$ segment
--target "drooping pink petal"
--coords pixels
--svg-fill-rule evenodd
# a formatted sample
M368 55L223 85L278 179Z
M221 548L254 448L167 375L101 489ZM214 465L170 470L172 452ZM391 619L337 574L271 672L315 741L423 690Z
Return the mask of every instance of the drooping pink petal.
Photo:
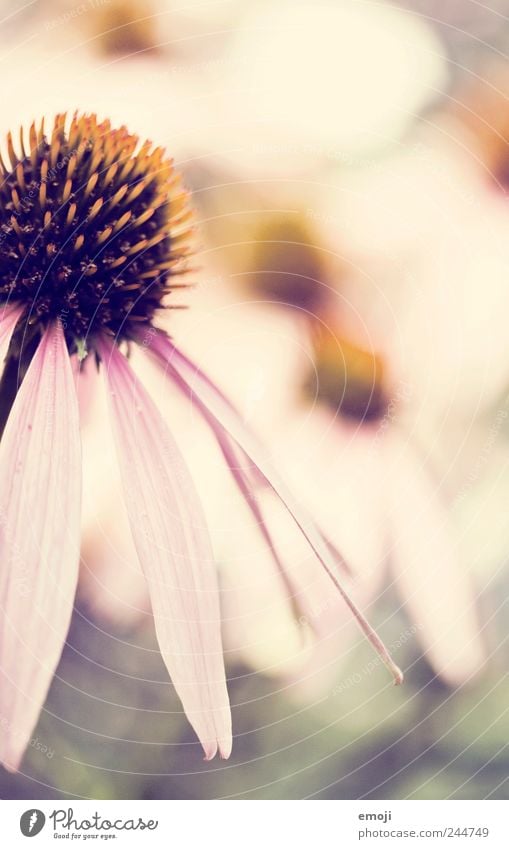
M424 646L425 655L437 673L452 684L460 684L478 671L485 657L485 651L480 635L476 612L476 599L471 580L459 558L447 512L431 479L410 446L394 434L386 443L388 476L390 480L388 506L393 535L391 558L398 591L414 624L419 628L419 637Z
M227 758L231 750L231 720L225 677L220 628L220 615L217 581L212 550L201 504L186 466L174 440L150 397L136 379L126 358L106 339L99 347L108 382L119 461L132 533L141 564L149 585L157 635L162 654L185 711L203 746L207 760L213 758L218 748L222 757Z
M78 378L77 391L80 414L83 466L83 486L80 571L78 585L78 600L83 603L94 619L107 627L124 628L153 624L153 619L147 582L143 574L130 529L127 513L123 503L123 489L116 457L115 441L110 424L109 402L102 376L98 372L94 356L89 356L82 365ZM80 382L84 377L84 394L80 394ZM82 402L87 414L82 415Z
M254 520L270 551L281 581L286 589L288 602L297 620L303 614L297 599L297 591L288 572L285 568L271 534L264 519L262 511L257 499L254 485L250 478L249 470L245 466L245 457L225 431L216 429L215 433L219 445L229 469L238 488L245 500ZM205 417L212 428L212 422L208 411Z
M312 515L319 518L321 528L325 529L352 567L354 582L353 586L345 576L345 589L354 591L356 601L362 609L367 609L379 592L386 570L385 565L387 524L382 511L386 499L387 473L385 466L382 474L378 454L373 445L376 429L365 425L361 427L332 413L328 408L318 404L311 410L296 405L286 427L273 442L272 447L294 493L298 493ZM330 694L331 676L338 680L343 665L358 643L358 635L352 618L338 596L325 587L320 594L313 592L318 581L318 570L309 568L310 594L316 596L313 604L318 637L304 665L292 679L292 694L315 700ZM291 553L285 543L285 558Z
M13 331L17 323L22 312L22 309L14 307L12 308L7 307L7 308L0 307L0 373L3 368L4 361L7 354Z
M202 414L213 432L220 447L229 469L238 487L246 501L261 532L271 548L275 562L283 577L284 581L288 582L288 577L279 556L256 499L255 492L256 487L271 488L270 483L260 470L223 428L218 429L214 427L214 420L207 408L203 407ZM352 577L352 570L334 543L320 527L316 524L316 530L331 553L337 564L348 576ZM218 388L218 394L230 408L235 415L239 415L231 403ZM206 378L209 385L210 380Z
M286 600L296 620L301 624L304 620L318 637L319 630L314 613L316 601L310 608L309 592L303 592L298 580L294 580L295 562L293 556L288 563L284 562L274 540L274 536L265 519L260 495L270 487L267 481L224 429L214 427L214 420L205 409L202 414L214 433L233 478L249 509L260 533L267 544L281 582L286 592ZM333 556L348 575L351 576L351 571L334 544L321 530L317 529ZM331 590L330 582L325 578L326 589ZM330 607L330 600L321 603Z
M342 647L339 638L346 636L340 622L348 618L348 629L354 623L340 597L335 591L325 571L316 568L316 562L305 540L263 477L224 429L216 428L214 432L233 479L253 520L244 522L240 513L235 514L235 529L242 546L241 556L221 557L224 597L225 627L229 649L265 675L293 676L300 681L302 672L308 665L316 675L315 649L323 640L326 621L328 631L338 632L339 654ZM265 548L261 548L257 533L264 539ZM210 414L206 411L205 420L209 421ZM327 683L330 690L330 672Z
M274 468L268 454L222 394L204 374L176 348L165 334L157 331L142 343L149 353L153 354L174 381L195 403L202 412L207 411L212 417L207 419L214 432L225 430L255 465L285 505L353 614L363 632L393 676L395 683L401 683L403 679L401 671L394 663L383 643L341 585L334 555L311 519L283 482Z
M47 330L33 358L13 405L0 445L0 760L8 769L17 769L45 698L64 644L72 612L78 572L80 524L81 466L78 408L71 367L62 328L57 324Z

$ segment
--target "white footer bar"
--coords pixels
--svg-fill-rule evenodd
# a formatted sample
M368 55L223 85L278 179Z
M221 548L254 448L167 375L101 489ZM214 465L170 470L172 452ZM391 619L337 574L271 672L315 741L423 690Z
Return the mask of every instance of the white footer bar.
M452 849L481 847L501 849L509 846L509 803L502 801L243 801L95 801L51 802L39 801L0 801L1 845L7 847L30 846L34 847L79 845L160 847L206 847L228 849L270 849L289 846L293 849L341 849L355 846L406 847L448 847Z

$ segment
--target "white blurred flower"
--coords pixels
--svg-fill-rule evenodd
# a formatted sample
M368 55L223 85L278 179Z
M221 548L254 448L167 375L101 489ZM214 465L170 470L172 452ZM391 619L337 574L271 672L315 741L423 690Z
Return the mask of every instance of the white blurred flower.
M354 572L355 595L367 610L388 587L394 587L412 625L416 627L423 653L437 674L453 685L466 681L480 669L485 658L485 651L478 618L475 586L460 556L459 537L450 519L446 493L429 457L429 445L416 446L412 431L413 410L412 386L395 384L387 393L385 409L381 408L377 416L366 418L358 410L350 419L320 405L310 412L296 407L287 416L288 425L275 442L279 462L293 487L318 517L323 529L346 557ZM343 621L337 620L319 640L312 662L303 674L317 681L322 667L335 672L335 664L347 651ZM348 380L348 360L343 364L344 350L336 338L338 367L337 397L330 399L341 408L343 370ZM366 411L376 383L368 382L365 386ZM317 378L320 382L320 355Z
M366 4L343 0L339 2L285 2L275 5L265 1L252 4L238 26L231 49L224 52L224 62L214 75L217 91L210 96L214 107L217 156L235 164L247 175L282 177L312 170L324 162L349 162L376 149L393 144L418 112L444 88L447 78L442 47L423 20L386 3Z
M505 197L494 191L482 168L452 135L452 129L445 125L440 132L430 133L409 146L402 154L329 187L316 202L322 214L323 235L329 245L350 262L350 281L344 299L381 328L420 388L421 399L428 395L446 411L450 406L466 414L490 407L505 391L509 370L509 340L505 320L509 307L509 243L507 236L509 213ZM341 222L348 221L346 233Z
M504 508L509 480L508 428L505 423L509 409L509 336L507 332L509 255L509 211L506 197L497 189L469 129L447 115L435 120L435 127L409 140L408 147L398 156L337 182L315 199L325 242L349 264L349 275L341 292L347 318L362 315L377 332L376 344L392 348L392 355L416 389L410 430L415 441L426 446L443 477L443 486L459 529L462 563L484 577L495 574L504 564L509 541Z

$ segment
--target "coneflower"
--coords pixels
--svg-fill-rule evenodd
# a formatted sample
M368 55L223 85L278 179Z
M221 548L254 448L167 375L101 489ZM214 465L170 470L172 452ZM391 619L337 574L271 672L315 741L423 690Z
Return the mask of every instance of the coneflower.
M487 657L480 625L474 580L462 560L442 483L429 459L429 445L425 452L416 438L416 424L420 415L419 399L413 397L412 372L405 371L406 364L388 350L375 351L363 346L358 334L345 335L341 319L330 306L328 313L329 327L315 334L313 370L309 382L309 397L320 400L304 424L296 411L293 416L298 444L286 439L293 457L300 441L319 446L312 454L320 489L308 494L308 503L324 527L331 527L331 517L337 511L335 542L346 552L358 581L358 590L368 603L374 603L388 580L405 609L426 658L437 675L454 687L464 684L481 669ZM338 522L345 509L362 518L350 541ZM305 470L301 482L306 485Z
M231 722L221 642L219 599L212 549L200 500L177 446L155 404L138 381L123 351L136 343L158 362L172 382L194 402L218 441L229 468L259 522L254 492L260 482L273 488L286 505L336 586L342 591L338 578L339 556L279 480L265 451L221 392L154 324L158 311L169 306L189 253L191 225L187 194L163 150L139 141L124 128L116 129L92 116L73 117L67 130L65 115L58 115L48 140L42 127L30 126L27 150L21 131L19 156L8 135L8 166L1 161L0 228L0 362L5 362L0 398L9 411L0 445L0 603L2 610L0 645L0 759L10 770L18 767L60 657L72 612L79 564L81 472L79 419L74 367L87 356L93 356L106 381L127 510L134 542L149 587L159 646L177 692L208 759L218 753L227 758L231 750ZM357 620L398 681L402 675L362 615L343 593Z

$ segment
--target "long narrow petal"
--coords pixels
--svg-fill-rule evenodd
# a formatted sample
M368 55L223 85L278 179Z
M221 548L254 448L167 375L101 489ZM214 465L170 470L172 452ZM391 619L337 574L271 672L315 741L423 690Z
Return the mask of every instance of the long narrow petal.
M220 628L220 615L217 582L212 551L202 507L187 468L177 446L150 397L136 379L126 359L112 344L105 340L101 345L100 350L108 381L119 460L132 533L140 561L149 585L157 635L162 654L187 715L203 746L207 760L213 758L218 748L223 757L228 757L231 750L231 720L225 677Z
M9 769L17 769L45 698L64 644L72 612L78 572L80 524L81 466L78 408L71 367L62 329L56 324L46 332L36 352L14 402L0 445L0 759Z
M389 518L393 530L394 540L391 556L397 587L413 621L419 628L426 656L437 673L454 685L460 684L479 670L485 658L485 651L480 635L476 612L476 599L470 577L460 560L447 513L431 480L408 444L394 435L387 439L385 448L391 481L388 500Z
M300 590L298 584L293 578L292 571L285 564L280 554L273 535L264 517L264 512L258 496L264 490L271 489L267 481L252 464L249 459L224 429L215 427L214 418L204 409L203 414L216 438L231 474L250 511L260 533L268 546L280 580L286 591L286 599L296 620L301 623L305 619L313 631L318 635L318 629L315 625L315 617L309 615L308 604L308 595ZM318 528L322 538L339 564L351 578L352 573L332 541ZM325 582L331 588L327 578Z
M245 467L245 459L233 441L224 430L219 431L215 430L215 434L224 458L238 488L245 500L254 520L270 551L278 573L287 593L288 602L296 618L299 619L303 612L300 608L297 598L297 590L284 566L269 529L264 520L262 510L257 500L253 485L250 481L249 471ZM214 427L210 416L207 412L206 419L211 427Z
M230 435L255 465L285 505L353 614L363 632L393 676L395 683L401 683L403 679L401 671L395 664L383 643L341 585L334 555L313 522L288 489L275 470L266 452L223 395L205 375L177 349L165 334L156 332L148 339L143 340L144 347L155 356L172 377L176 384L192 398L202 412L207 411L213 418L207 419L214 430L223 429Z

